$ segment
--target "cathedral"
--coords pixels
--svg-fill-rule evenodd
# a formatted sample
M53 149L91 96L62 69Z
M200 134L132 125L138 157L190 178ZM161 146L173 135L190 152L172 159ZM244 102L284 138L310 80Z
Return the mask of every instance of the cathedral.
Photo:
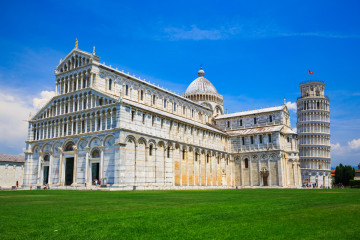
M80 50L76 41L75 48L59 64L55 70L55 79L56 95L29 120L28 137L26 143L24 177L23 187L41 187L46 185L53 189L96 189L98 184L111 190L154 189L196 189L219 188L274 187L299 187L302 185L297 134L290 127L290 114L286 105L232 113L224 113L223 97L206 77L203 68L197 72L198 77L191 82L184 94L180 95L159 87L154 84L101 63L94 49L92 53Z

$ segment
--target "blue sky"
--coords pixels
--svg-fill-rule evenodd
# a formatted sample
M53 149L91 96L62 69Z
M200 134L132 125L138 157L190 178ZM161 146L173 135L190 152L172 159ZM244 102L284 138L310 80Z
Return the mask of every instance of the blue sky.
M2 13L0 17L0 112L0 152L14 154L22 153L26 134L26 120L30 112L34 113L51 96L54 89L54 70L60 59L65 57L74 47L75 38L79 39L79 49L91 52L94 45L103 62L180 93L197 77L197 71L202 63L207 77L224 97L225 107L231 112L283 104L284 97L291 105L299 94L299 83L308 79L308 68L315 73L313 79L325 81L327 95L331 98L332 166L339 163L355 165L360 161L360 46L360 1L149 1L50 1L40 3L36 1L2 1ZM296 112L291 110L293 127L296 123Z

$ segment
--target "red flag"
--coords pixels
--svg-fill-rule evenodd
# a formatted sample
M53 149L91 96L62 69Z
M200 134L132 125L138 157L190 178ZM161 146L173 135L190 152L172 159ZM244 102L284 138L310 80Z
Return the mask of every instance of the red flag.
M309 75L310 74L314 74L312 71L308 70Z

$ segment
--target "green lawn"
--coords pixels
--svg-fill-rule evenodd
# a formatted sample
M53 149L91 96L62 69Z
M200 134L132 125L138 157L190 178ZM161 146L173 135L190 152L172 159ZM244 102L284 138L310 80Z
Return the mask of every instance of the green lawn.
M309 190L279 189L247 189L243 190L171 191L144 191L122 192L88 191L53 191L49 190L33 191L0 191L0 239L159 239L359 239L360 219L360 189Z

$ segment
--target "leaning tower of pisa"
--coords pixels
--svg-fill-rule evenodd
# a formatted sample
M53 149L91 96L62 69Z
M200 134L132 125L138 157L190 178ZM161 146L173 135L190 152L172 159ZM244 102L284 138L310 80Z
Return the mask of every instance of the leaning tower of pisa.
M299 143L300 163L302 179L303 183L308 183L315 184L319 187L326 187L331 186L330 145L330 121L329 98L324 95L325 83L318 81L308 81L300 85L301 96L297 100L297 128Z

